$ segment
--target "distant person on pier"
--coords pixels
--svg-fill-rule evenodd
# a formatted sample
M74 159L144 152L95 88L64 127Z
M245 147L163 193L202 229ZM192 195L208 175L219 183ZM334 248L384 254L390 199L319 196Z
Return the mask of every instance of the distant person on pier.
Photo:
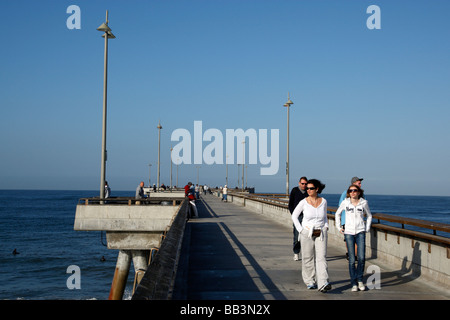
M351 184L346 193L347 196L341 204L335 214L336 220L336 227L344 236L347 247L349 260L349 270L351 281L352 291L364 291L365 287L363 283L363 278L365 263L365 233L369 232L370 230L372 218L368 203L364 198L364 192L357 184ZM342 226L341 219L341 215L344 210L346 211L346 215L345 230ZM358 246L357 255L355 252L355 244ZM356 268L355 266L356 254L358 263Z
M107 181L105 181L105 198L109 198L111 193L111 190L109 186Z
M228 191L227 185L224 185L224 186L222 190L222 196L223 194L222 201L228 202L227 201L227 189Z
M193 217L198 217L198 214L197 209L195 203L195 197L194 193L195 191L193 187L192 189L192 183L190 182L189 181L185 187L184 186L185 192L185 197L187 197L189 201L191 207L193 211ZM189 212L191 211L190 209Z
M298 203L302 200L309 195L306 193L307 178L302 176L299 180L298 187L294 187L291 191L289 198L289 209L291 216ZM301 247L301 244L299 240L299 235L297 230L293 224L293 244L294 260L297 261L299 260L299 255ZM301 212L298 219L300 223L302 222L303 212Z
M351 185L355 185L361 188L363 178L359 178L355 176L351 180ZM346 213L346 212L344 209L342 212L340 221L341 225L342 228L345 229ZM337 206L340 206L343 201L348 197L347 192L348 191L344 191L341 196L339 201L339 205ZM347 250L346 257L348 261L349 258L349 254ZM357 251L357 247L356 245L355 252ZM345 241L346 241L345 237L344 240Z
M327 201L319 195L326 186L316 179L312 179L308 181L306 188L308 196L299 202L297 206L294 210L291 217L294 224L300 235L302 260L302 278L308 289L313 289L318 288L319 291L324 293L332 288L328 280L328 270L326 258L328 233L327 205ZM301 224L298 218L303 211L303 219Z
M195 195L196 199L199 199L200 197L199 192L200 188L199 190L199 186L200 185L196 184L195 189Z
M144 183L142 180L136 190L135 197L137 199L143 199L144 197L144 193L143 186L144 188Z

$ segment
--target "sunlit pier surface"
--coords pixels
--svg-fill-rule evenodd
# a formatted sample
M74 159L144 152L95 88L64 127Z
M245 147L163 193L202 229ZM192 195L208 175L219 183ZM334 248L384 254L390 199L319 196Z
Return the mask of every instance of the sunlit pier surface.
M450 292L437 285L431 285L413 276L410 263L406 263L403 269L396 269L368 257L366 268L374 263L381 268L381 289L368 290L364 292L351 292L345 246L344 241L329 241L327 255L329 276L333 289L325 294L314 290L308 290L301 279L301 261L294 261L292 249L292 228L256 213L252 210L235 204L221 202L218 197L207 196L199 203L200 217L188 223L179 265L180 269L172 298L182 299L332 299L450 299Z
M149 199L139 201L132 198L111 199L103 204L97 199L80 199L74 226L76 230L106 230L108 249L119 249L117 264L111 287L110 299L121 299L131 262L134 266L133 300L266 300L347 299L378 300L450 300L449 270L450 266L450 225L374 213L371 232L366 235L366 270L364 280L366 291L352 292L349 277L348 264L343 236L339 234L334 226L334 208L330 206L328 216L330 225L327 256L329 279L333 289L325 293L307 289L301 277L301 260L294 262L292 253L293 229L286 198L235 192L228 194L228 202L221 201L221 195L216 191L212 194L202 195L196 202L200 217L187 219L188 202L184 198L184 192L172 193L168 192L151 194ZM423 227L428 232L412 231L410 226ZM385 222L396 222L399 226L395 226Z

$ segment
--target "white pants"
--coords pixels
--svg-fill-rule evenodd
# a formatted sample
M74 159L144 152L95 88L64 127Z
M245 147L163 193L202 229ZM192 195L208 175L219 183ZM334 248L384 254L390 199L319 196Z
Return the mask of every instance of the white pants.
M318 289L328 282L328 271L326 258L327 250L327 230L322 230L322 237L308 238L308 230L304 229L300 235L302 260L302 277L305 284L310 285L317 283Z

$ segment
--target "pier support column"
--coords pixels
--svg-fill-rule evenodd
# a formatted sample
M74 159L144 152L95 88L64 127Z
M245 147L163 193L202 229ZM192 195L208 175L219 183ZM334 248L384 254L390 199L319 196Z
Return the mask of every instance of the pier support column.
M117 262L113 280L108 300L122 300L123 294L125 290L126 285L130 267L131 263L131 252L126 250L120 250L118 254Z
M137 278L137 283L138 285L142 278L143 277L148 265L148 256L146 251L142 250L133 250L132 253L133 264ZM144 271L142 272L139 271Z

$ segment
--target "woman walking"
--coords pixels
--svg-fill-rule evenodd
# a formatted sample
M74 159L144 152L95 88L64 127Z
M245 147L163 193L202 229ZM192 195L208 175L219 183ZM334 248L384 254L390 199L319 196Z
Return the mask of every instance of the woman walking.
M336 220L336 226L340 232L344 235L347 247L349 258L349 270L351 281L352 291L364 291L365 287L363 283L363 278L365 263L365 233L369 232L372 220L372 216L368 203L364 198L363 190L358 185L351 185L347 191L347 197L341 204L335 214ZM346 218L345 229L340 225L341 214L344 209ZM357 256L358 263L355 267L355 256ZM355 244L357 247L357 254L355 254ZM367 221L364 220L367 216Z
M307 189L308 197L300 201L294 210L291 217L295 227L299 233L299 239L301 243L302 263L302 278L308 289L314 289L318 287L320 292L326 292L332 288L328 281L328 274L326 257L327 251L327 233L328 229L327 208L327 201L319 195L326 186L318 180L312 179L307 182ZM298 217L303 211L303 218L302 223L299 222Z

